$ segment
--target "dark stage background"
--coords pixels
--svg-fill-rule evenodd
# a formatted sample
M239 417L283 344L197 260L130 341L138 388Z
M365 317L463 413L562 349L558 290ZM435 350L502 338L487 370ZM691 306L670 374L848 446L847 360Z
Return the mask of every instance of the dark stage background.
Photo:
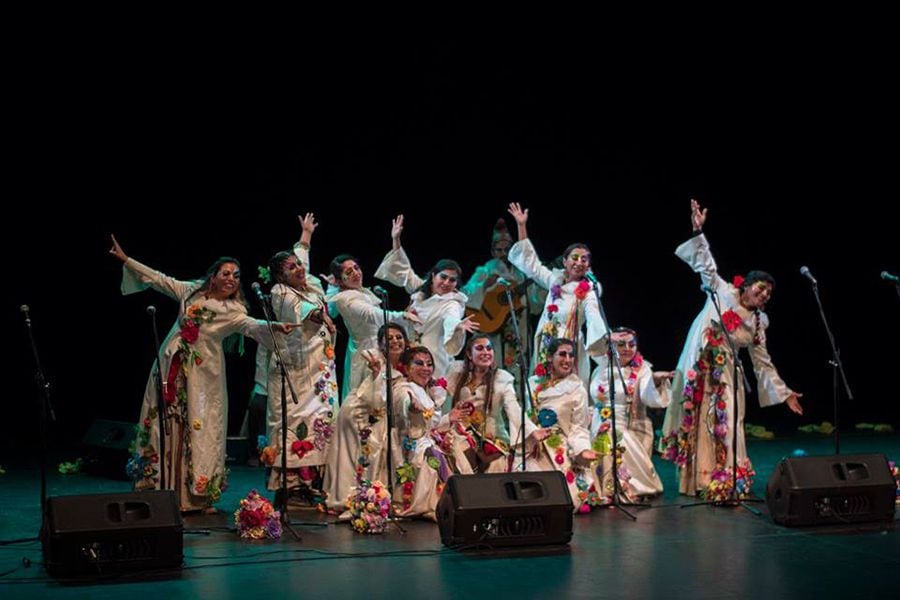
M31 356L18 307L28 303L58 418L51 430L50 448L71 448L95 417L135 421L153 356L145 306L157 305L163 336L177 313L172 301L153 292L122 298L119 262L106 254L113 231L129 255L178 278L196 278L220 254L242 259L246 293L260 263L298 238L297 214L312 210L320 224L312 244L313 272L321 273L335 254L348 251L360 257L367 283L389 245L390 218L401 211L407 218L404 245L420 273L442 256L458 259L468 274L489 257L490 228L512 200L531 208L530 234L546 262L575 240L590 243L611 321L639 329L643 354L660 368L673 368L691 322L705 301L697 277L672 254L689 233L689 198L695 197L710 210L706 230L724 277L761 267L778 279L770 307L769 349L785 381L804 394L805 417L795 417L784 406L761 410L752 398L746 420L788 432L805 423L831 419L830 351L802 265L817 276L828 316L843 353L856 401L843 401L843 422L899 422L893 371L897 366L900 298L878 273L900 271L894 223L887 215L894 189L876 185L896 163L896 153L883 154L871 138L896 138L895 102L888 85L847 63L834 62L759 64L754 56L734 57L729 73L698 71L665 57L636 72L611 72L597 48L569 43L519 45L423 41L335 48L297 47L297 64L281 72L258 69L249 59L215 62L87 51L61 55L46 72L26 77L60 92L64 101L22 91L22 106L33 103L33 134L23 135L11 167L23 184L6 202L4 254L11 269L2 306L7 342L0 458L7 463L30 457L38 444ZM246 357L229 362L233 430L249 394L253 355L250 343ZM837 100L836 87L858 91L856 98ZM395 307L406 298L394 290Z

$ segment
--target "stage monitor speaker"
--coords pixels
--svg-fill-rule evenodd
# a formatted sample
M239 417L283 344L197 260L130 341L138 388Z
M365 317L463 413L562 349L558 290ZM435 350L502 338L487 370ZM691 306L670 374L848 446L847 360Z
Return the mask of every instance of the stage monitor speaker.
M854 523L872 521L893 521L895 507L896 483L890 471L886 457L882 454L860 454L811 457L785 458L776 467L766 487L766 500L770 514L775 522L787 526L797 526Z
M41 534L45 568L53 577L72 578L99 576L125 571L180 568L183 561L183 525L175 492L159 490L110 494L61 496L49 498Z
M449 479L438 504L437 517L442 542L447 546L480 545L495 547L538 545L567 545L572 537L573 515L573 503L563 474L556 471L543 472L520 472L489 474L455 475Z
M134 424L100 419L95 419L82 440L82 471L92 474L106 476L114 479L125 480L129 478L126 472L126 465L130 455L129 447L136 437Z

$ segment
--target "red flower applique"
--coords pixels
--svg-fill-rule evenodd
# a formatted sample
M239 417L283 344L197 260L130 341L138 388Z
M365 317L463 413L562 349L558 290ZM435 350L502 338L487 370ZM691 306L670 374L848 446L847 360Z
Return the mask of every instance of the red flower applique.
M737 313L732 310L726 310L722 315L723 325L728 332L732 332L736 330L741 324L743 320Z

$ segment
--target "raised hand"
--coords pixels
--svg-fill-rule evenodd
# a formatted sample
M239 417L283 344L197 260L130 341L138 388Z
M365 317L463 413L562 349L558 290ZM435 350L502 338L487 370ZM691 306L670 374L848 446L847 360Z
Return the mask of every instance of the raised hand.
M392 221L391 235L393 247L395 250L399 250L400 246L400 239L404 226L404 215L400 214L394 219Z
M697 201L692 198L691 201L691 217L692 227L694 231L701 231L705 222L707 215L707 209L702 209Z
M477 321L475 321L473 315L470 315L461 320L457 327L469 333L473 333L479 331L480 327Z
M128 257L123 250L117 241L114 235L111 234L112 247L109 251L109 253L124 262L128 259Z
M311 237L318 225L315 221L314 217L314 213L309 212L302 217L298 215L298 219L301 225L303 233L308 233Z

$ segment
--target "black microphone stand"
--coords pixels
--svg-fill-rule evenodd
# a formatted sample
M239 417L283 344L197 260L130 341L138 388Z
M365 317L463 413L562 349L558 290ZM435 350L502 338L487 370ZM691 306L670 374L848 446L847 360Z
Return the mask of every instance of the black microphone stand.
M513 319L514 342L516 351L518 367L520 372L519 391L521 413L520 432L519 430L520 441L514 442L513 447L520 442L521 454L521 471L526 471L526 439L525 432L526 410L526 398L530 401L532 397L527 370L527 358L522 336L520 331L518 318L515 312L510 285L506 284L505 289L507 304L510 308L510 314L509 318Z
M635 522L637 517L624 508L625 506L647 508L651 505L646 503L622 502L620 498L622 493L618 470L618 437L616 413L615 398L616 393L613 366L617 367L624 386L624 379L618 359L618 354L612 341L611 328L602 302L598 283L592 274L588 279L591 283L603 324L607 332L607 345L609 401L611 416L612 445L611 449L613 486L613 495L609 506L618 510ZM596 483L600 488L599 492L603 494L602 480Z
M825 314L818 290L817 282L811 276L809 277L813 292L818 308L832 351L832 358L829 362L832 368L833 375L832 379L833 395L834 440L835 454L840 454L840 430L838 421L839 413L839 395L838 374L843 383L845 392L848 400L852 402L854 398L844 371L840 356L840 352L837 347L836 343ZM898 287L898 293L900 293L900 287Z
M719 323L732 354L733 366L733 380L734 394L732 412L732 441L731 445L732 457L732 486L729 499L718 501L706 501L682 505L681 508L708 505L731 507L742 507L760 517L761 512L748 505L747 502L763 502L757 498L740 498L737 489L737 454L738 414L739 410L737 386L739 386L738 373L740 373L745 392L745 401L751 390L750 385L745 373L732 338L724 323L716 290L710 286L704 285L703 290L707 292L713 304L719 319Z
M170 428L167 418L164 394L166 387L161 370L163 363L161 353L161 347L156 319L156 307L150 304L145 311L150 317L156 360L156 375L155 382L157 394L157 412L159 436L159 481L161 490L167 489L166 484L166 436L170 435Z
M32 352L34 363L34 377L38 390L38 400L40 405L39 416L40 422L39 426L40 436L40 472L41 480L40 501L42 521L42 533L46 525L47 513L47 473L48 417L51 422L56 422L55 412L52 407L50 385L45 376L41 366L37 346L33 334L32 324L28 305L23 305L19 308L24 315L26 328Z
M279 492L280 498L276 500L281 514L281 522L284 528L290 531L296 540L300 541L301 537L292 525L288 514L287 453L287 392L289 388L294 405L298 403L298 399L288 376L284 360L277 341L267 300L258 285L256 283L253 288L256 293L262 307L268 330L272 339L273 351L280 369L281 387L280 409L281 413L281 486Z
M393 383L392 368L390 356L390 344L388 338L388 295L386 290L379 289L377 294L381 300L384 332L383 341L384 346L382 350L385 361L385 374L386 439L387 485L390 501L389 501L387 521L394 524L402 536L407 533L399 523L395 514L394 503L394 488L393 484L394 478L393 460L392 456L394 419L393 410L393 396L392 389ZM375 388L377 391L377 380Z

